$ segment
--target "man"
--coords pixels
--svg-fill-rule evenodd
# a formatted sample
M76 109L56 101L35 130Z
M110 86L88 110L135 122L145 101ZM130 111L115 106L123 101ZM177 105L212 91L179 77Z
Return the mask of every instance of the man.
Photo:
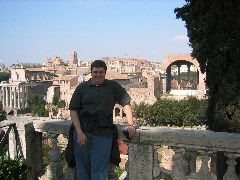
M75 128L73 136L74 142L74 153L76 161L77 175L77 180L107 180L109 160L111 150L113 133L113 125L112 114L115 103L122 105L128 121L128 133L131 138L135 133L135 128L132 126L133 124L132 110L130 104L131 99L123 87L119 84L117 82L105 79L107 67L104 61L96 60L91 65L91 79L79 85L76 89L73 95L69 106L71 119Z

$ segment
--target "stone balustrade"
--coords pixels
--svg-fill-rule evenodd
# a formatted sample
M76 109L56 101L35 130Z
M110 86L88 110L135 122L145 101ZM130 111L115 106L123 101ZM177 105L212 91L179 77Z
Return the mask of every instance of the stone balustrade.
M133 139L129 142L126 140L123 134L124 126L119 126L119 138L124 140L129 144L128 153L128 161L126 167L127 171L127 175L126 179L135 180L152 180L163 179L184 180L213 180L217 179L213 168L211 170L209 163L215 164L215 154L220 151L224 153L228 159L227 161L228 167L223 179L226 180L239 180L239 177L235 173L236 158L240 157L240 134L220 132L214 132L205 130L161 127L142 127L138 129L136 134ZM61 134L67 138L71 121L57 120L51 120L47 118L35 119L33 117L23 118L16 117L14 120L2 122L0 124L1 128L4 123L15 123L18 130L22 153L22 155L26 158L29 169L29 174L28 179L34 179L38 177L40 179L55 179L57 180L66 179L70 180L75 178L72 170L68 169L64 171L61 162L61 151L59 147L58 136ZM47 168L46 172L42 173L42 145L42 140L43 136L51 137L52 147L49 153L50 164ZM174 154L172 158L172 167L169 169L164 168L159 161L159 154L158 150L163 146L167 146L173 150ZM198 157L201 157L201 166L197 172L196 161Z

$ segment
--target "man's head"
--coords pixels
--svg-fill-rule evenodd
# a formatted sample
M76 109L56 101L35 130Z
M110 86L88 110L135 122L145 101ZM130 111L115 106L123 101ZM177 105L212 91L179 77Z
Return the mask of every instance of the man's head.
M95 60L91 65L91 73L93 82L98 85L98 84L102 84L104 82L107 69L106 63L104 61L100 60Z

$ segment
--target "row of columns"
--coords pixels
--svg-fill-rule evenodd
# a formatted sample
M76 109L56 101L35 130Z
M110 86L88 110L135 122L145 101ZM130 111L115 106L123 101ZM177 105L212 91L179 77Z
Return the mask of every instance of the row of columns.
M26 86L1 86L0 93L0 100L2 101L3 107L7 107L19 109L25 109L27 105L28 91L28 87Z

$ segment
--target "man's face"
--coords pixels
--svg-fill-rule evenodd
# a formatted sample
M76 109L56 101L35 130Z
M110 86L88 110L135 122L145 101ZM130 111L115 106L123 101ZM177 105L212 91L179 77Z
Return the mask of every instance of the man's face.
M106 73L104 68L102 67L93 67L92 71L91 73L93 82L98 85L103 83L104 82Z

